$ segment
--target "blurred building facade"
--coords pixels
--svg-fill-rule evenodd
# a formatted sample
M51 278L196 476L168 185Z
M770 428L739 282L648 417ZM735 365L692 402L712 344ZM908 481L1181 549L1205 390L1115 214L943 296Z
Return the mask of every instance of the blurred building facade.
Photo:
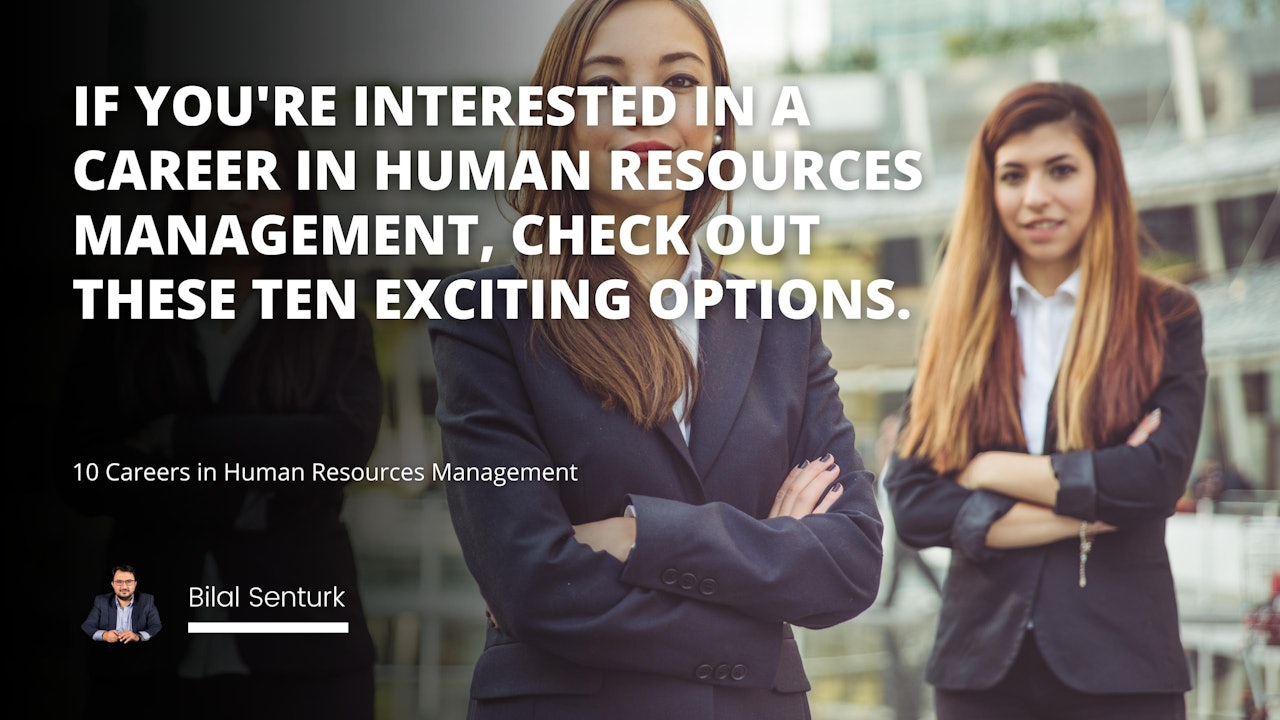
M1161 39L1170 20L1238 29L1260 22L1276 21L1277 4L1269 0L1237 0L1210 3L1204 0L1047 0L1030 4L1011 0L905 0L889 3L878 0L829 0L830 36L827 63L838 68L872 64L881 71L895 73L904 69L937 70L958 57L987 54L1002 50L1078 42L1091 44L1099 38L1111 42L1149 42Z

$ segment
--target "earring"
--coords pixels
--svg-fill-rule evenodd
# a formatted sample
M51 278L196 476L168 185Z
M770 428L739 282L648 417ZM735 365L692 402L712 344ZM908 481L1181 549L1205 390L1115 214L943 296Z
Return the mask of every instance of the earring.
M722 135L720 133L716 133L713 138L713 146L720 146L723 141Z

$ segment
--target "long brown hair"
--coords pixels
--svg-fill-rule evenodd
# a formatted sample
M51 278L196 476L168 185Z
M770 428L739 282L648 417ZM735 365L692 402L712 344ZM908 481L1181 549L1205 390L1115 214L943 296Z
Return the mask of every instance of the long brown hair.
M697 369L670 324L650 313L646 288L621 256L542 255L517 257L516 266L525 279L588 281L592 287L612 277L627 280L631 316L621 321L594 317L571 320L534 320L532 327L588 389L601 397L606 408L621 408L641 427L654 428L670 416L672 406L687 390L690 398L696 396ZM547 89L556 86L576 86L583 59L597 27L610 11L627 0L577 0L563 15L548 42L530 84ZM548 217L592 214L585 192L573 190L545 192L524 187L507 192L507 201L520 214ZM698 0L670 0L700 28L707 42L714 86L729 86L730 82L724 50L708 12ZM544 169L550 167L551 152L569 148L571 127L523 126L517 134L516 147L536 151ZM706 222L727 194L706 183L685 195L683 213L689 217L683 239L690 242L694 231ZM734 126L730 119L719 129L721 151L734 149ZM540 243L544 234L536 228L529 240L534 244Z
M1001 225L994 202L994 159L996 151L1012 138L1047 123L1066 122L1089 150L1096 168L1094 212L1084 232L1080 256L1081 287L1054 394L1051 421L1056 428L1057 452L1118 444L1140 419L1143 404L1160 377L1165 334L1157 305L1158 296L1171 286L1139 272L1139 224L1126 182L1116 133L1097 100L1084 89L1070 83L1031 83L1009 92L988 116L970 151L963 193L932 289L931 311L921 347L916 380L911 391L911 418L900 439L899 452L932 458L938 472L961 470L980 448L1025 446L1019 411L1020 352L1008 281L1016 250Z

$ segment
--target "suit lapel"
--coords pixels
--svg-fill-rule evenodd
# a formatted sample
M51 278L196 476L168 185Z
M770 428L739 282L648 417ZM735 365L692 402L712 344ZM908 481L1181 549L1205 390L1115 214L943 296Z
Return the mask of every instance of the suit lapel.
M1044 441L1042 445L1042 454L1051 454L1056 447L1056 435L1057 431L1056 422L1056 411L1055 413L1056 402L1057 380L1051 390L1048 403L1045 411L1046 413Z
M727 300L710 307L706 318L699 323L700 366L699 387L692 414L691 447L692 461L701 478L705 479L722 450L742 404L755 368L764 321L753 312L745 319L736 319L733 315L734 303Z
M706 501L705 491L700 476L690 453L690 449L684 438L679 424L673 414L657 428L661 436L665 439L671 450L679 459L686 473L682 474L692 478L692 482L683 483L691 492L694 502L702 503Z
M747 392L756 364L763 328L763 320L752 310L746 319L734 318L734 302L725 300L709 308L706 317L698 324L699 342L699 387L692 410L690 440L686 442L674 414L660 425L657 434L663 437L671 451L693 479L689 485L698 502L706 502L705 481L726 442ZM704 253L703 258L703 277L710 277L714 268Z

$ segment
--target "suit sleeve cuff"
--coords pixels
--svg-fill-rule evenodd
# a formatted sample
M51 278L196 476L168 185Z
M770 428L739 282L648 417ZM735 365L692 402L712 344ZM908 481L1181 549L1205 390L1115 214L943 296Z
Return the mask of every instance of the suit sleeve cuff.
M667 547L662 540L664 515L661 511L662 505L656 498L628 494L625 515L636 519L636 533L632 551L624 565L620 579L627 584L658 590L671 591L674 577L661 557L658 548Z
M952 527L951 538L952 548L975 562L983 562L991 560L1001 555L1002 551L987 547L986 542L987 535L992 524L1007 513L1017 501L1005 495L978 490L972 493L961 506Z
M638 495L629 495L627 499L636 518L636 538L634 548L623 568L620 578L622 582L639 587L672 593L689 598L704 600L718 591L718 580L704 567L696 566L672 550L678 548L687 550L681 538L687 541L688 527L697 522L693 508L677 501Z
M144 631L138 633L142 641L146 641L150 640L150 634Z
M1050 462L1059 483L1059 488L1054 509L1054 513L1087 521L1097 520L1097 489L1094 465L1091 451L1084 450L1050 455Z

